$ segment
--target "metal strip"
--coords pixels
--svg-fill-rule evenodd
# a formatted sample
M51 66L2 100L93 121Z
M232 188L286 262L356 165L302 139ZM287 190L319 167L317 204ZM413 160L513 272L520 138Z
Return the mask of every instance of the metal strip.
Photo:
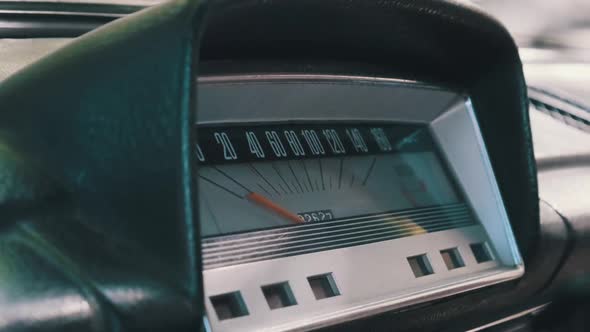
M203 252L206 255L231 252L237 252L244 254L244 249L255 249L259 250L265 248L276 246L284 248L287 243L300 243L335 238L341 238L348 235L355 235L384 230L382 231L394 230L415 232L409 228L417 228L414 226L419 226L422 228L429 228L436 227L448 222L456 222L471 221L472 224L476 224L470 214L466 211L460 215L444 218L437 216L425 219L417 220L402 219L398 222L391 220L383 220L386 222L381 222L371 225L367 225L360 227L346 227L337 231L319 232L315 232L308 236L291 237L289 234L277 236L272 240L262 242L249 240L238 245L229 245L225 246L222 242L218 247L211 249L204 249Z
M277 254L261 255L255 254L247 257L253 257L251 258L243 258L243 256L238 256L236 259L228 258L224 260L215 261L205 258L203 264L205 270L215 268L235 265L260 261L264 260L280 258L312 253L329 250L339 249L385 241L393 240L405 237L409 237L418 234L410 232L406 232L393 235L383 236L375 238L370 238L363 240L356 240L361 237L354 237L340 240L334 244L326 243L326 245L321 247L305 249L301 249L296 251L289 251L281 254ZM427 233L431 233L465 227L473 225L474 224L470 221L457 224L447 225L435 227L427 230Z
M246 233L242 239L236 239L236 236L228 236L225 242L222 236L204 241L203 248L203 263L205 269L209 269L251 262L335 249L390 240L410 236L470 226L476 224L467 206L463 205L461 209L456 209L450 212L444 207L439 208L436 212L420 217L408 217L401 214L395 218L378 218L374 220L363 220L352 222L355 218L346 218L347 224L339 225L336 231L330 229L330 225L326 226L329 222L298 226L286 227L273 234L267 231L263 241L256 233L251 234ZM306 226L309 228L302 234L291 236L291 232L297 234L297 228ZM333 223L343 221L338 220Z
M198 83L214 84L218 83L223 84L245 84L254 82L259 83L271 82L276 83L282 82L285 83L297 83L306 82L322 83L339 82L337 83L349 82L355 84L392 84L423 89L424 88L445 91L451 91L419 81L391 78L380 77L358 76L319 74L274 74L270 75L266 74L244 74L246 75L208 76L199 76Z
M550 303L545 303L547 304L540 305L523 311L509 316L493 322L487 324L467 331L468 332L475 332L482 331L489 328L511 321L528 315L533 315L538 313L544 310Z
M339 224L346 224L350 221L365 220L366 217L360 216L355 217L338 219L332 221L328 221L320 223L310 223L294 226L268 230L264 230L240 234L210 237L205 239L207 243L214 244L218 240L222 240L227 243L231 240L238 241L245 238L256 238L259 240L269 236L275 236L282 232L288 232L291 234L310 232L318 227L335 227ZM435 213L437 213L441 206L434 206L415 209L410 209L372 215L375 217L395 217L399 216L412 217L418 217ZM444 205L446 211L451 212L464 207L464 203L458 203L456 204L452 204Z

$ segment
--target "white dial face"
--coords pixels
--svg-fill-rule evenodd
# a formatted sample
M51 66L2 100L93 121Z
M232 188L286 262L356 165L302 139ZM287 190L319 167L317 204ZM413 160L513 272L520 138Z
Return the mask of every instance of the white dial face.
M453 206L463 202L434 148L427 130L423 128L411 131L409 135L381 136L400 128L378 128L382 132L374 131L375 127L368 126L361 128L341 128L333 132L341 143L340 147L330 145L329 134L325 140L305 141L306 128L300 127L291 130L293 126L276 130L255 131L233 128L231 132L222 130L209 131L211 146L198 150L204 160L204 152L217 148L221 159L234 161L201 165L199 170L200 206L200 218L202 233L205 237L288 226L344 220L381 220L386 216L403 211L416 211L428 207ZM245 136L244 150L257 159L240 160L240 132ZM338 154L313 155L314 144L324 150L345 151ZM423 224L410 223L416 232L426 232L429 220L424 218ZM290 158L287 151L299 154L297 158ZM453 222L462 222L459 215ZM356 152L348 154L346 150Z
M201 209L202 232L204 236L232 233L312 222L317 222L431 206L459 203L459 199L433 151L390 155L358 156L335 158L263 162L202 167L200 171Z

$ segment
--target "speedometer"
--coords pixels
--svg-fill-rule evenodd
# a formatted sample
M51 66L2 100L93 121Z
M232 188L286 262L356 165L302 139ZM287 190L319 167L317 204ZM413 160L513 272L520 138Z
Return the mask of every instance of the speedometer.
M239 253L242 263L259 259L361 244L471 225L474 221L462 197L441 161L427 127L420 125L366 123L353 125L341 124L334 125L314 124L232 126L199 128L199 141L197 154L202 164L199 174L201 195L201 220L203 236L210 238L223 235L255 231L267 241L275 241L276 245L267 256L253 250ZM207 264L218 266L237 262L235 257L219 257L215 260L206 260ZM314 239L318 239L323 233L322 244L307 245ZM252 234L232 236L236 238L252 238ZM270 233L261 230L284 228ZM285 238L297 234L296 238Z

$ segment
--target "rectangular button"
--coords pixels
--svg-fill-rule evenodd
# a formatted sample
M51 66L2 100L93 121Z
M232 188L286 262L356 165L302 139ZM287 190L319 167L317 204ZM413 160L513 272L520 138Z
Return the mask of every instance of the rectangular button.
M408 257L407 259L412 270L416 278L433 274L434 273L430 263L426 255L427 254L417 255L418 256Z
M340 295L339 289L338 289L331 272L326 274L312 276L307 278L314 295L317 300L328 298Z
M248 315L249 313L247 308L239 291L223 294L210 297L210 300L214 308L216 313L219 320L224 320Z

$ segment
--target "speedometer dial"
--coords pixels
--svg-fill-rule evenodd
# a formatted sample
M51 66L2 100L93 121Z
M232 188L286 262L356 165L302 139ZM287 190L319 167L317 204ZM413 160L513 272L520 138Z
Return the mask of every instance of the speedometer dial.
M404 228L408 235L448 228L450 226L473 222L463 206L462 200L441 162L426 127L414 125L399 125L377 126L368 124L361 126L330 126L308 125L234 127L217 128L200 128L197 153L202 163L199 173L202 233L206 237L291 226L296 227L308 224L353 223L362 222L366 225L377 221L381 225ZM438 206L446 213L457 217L450 220L434 212Z

